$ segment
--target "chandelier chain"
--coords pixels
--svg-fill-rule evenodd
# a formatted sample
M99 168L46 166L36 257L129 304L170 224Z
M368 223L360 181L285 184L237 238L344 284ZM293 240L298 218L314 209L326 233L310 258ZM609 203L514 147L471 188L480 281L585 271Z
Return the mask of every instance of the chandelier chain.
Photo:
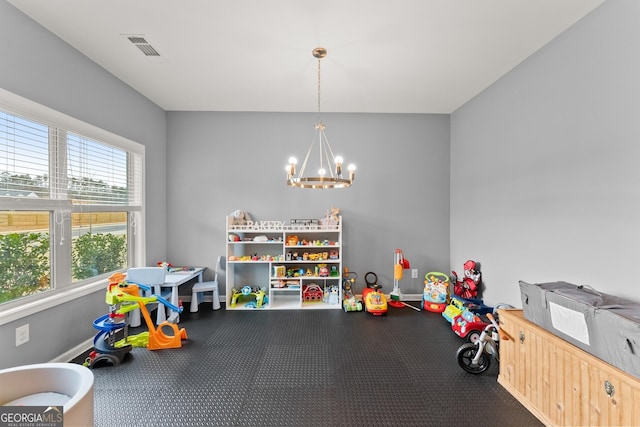
M321 67L320 63L321 59L319 58L318 57L317 64L317 70L318 82L317 86L318 98L318 117L320 117L321 109Z

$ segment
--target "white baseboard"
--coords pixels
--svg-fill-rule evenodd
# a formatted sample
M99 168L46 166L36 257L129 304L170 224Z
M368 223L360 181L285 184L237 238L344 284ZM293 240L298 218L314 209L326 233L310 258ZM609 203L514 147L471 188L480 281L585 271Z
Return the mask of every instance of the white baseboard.
M422 301L423 297L423 294L402 294L402 300L405 301ZM203 302L211 302L212 300L210 296L205 296ZM222 302L226 302L227 300L225 295L221 295L220 297L220 301ZM362 295L360 294L356 294L357 299L361 299ZM387 299L391 299L390 298L389 294L386 294ZM190 296L189 298L184 300L185 301L190 301Z
M411 301L421 301L424 295L420 294L402 294L401 296L401 300L406 302ZM387 300L390 300L391 298L389 294L385 294ZM361 294L357 294L356 297L359 299L363 298Z
M89 350L93 349L93 337L81 343L50 361L51 362L69 362L78 356Z
M402 301L422 301L423 297L423 294L402 294ZM190 302L191 298L190 296L181 296L182 302ZM209 295L206 295L202 302L211 302L213 298ZM227 300L226 295L220 295L220 302L226 302ZM356 297L361 299L362 294L357 294ZM389 300L390 297L387 293L386 296Z

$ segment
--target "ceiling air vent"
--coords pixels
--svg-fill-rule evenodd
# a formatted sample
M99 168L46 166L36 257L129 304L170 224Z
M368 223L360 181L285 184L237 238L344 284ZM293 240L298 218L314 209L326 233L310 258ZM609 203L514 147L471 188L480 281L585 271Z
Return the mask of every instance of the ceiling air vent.
M154 56L158 57L160 55L153 46L151 46L144 37L138 36L127 36L128 40L136 46L147 56Z

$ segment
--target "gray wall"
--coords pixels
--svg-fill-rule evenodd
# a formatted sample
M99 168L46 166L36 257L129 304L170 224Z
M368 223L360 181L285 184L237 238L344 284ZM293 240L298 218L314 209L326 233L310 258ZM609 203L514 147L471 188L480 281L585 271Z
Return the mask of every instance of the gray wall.
M537 283L560 280L591 286L601 291L638 300L637 279L628 272L636 266L640 228L638 213L640 209L640 169L637 165L640 154L640 54L640 1L612 0L604 4L451 116L451 266L460 269L463 262L470 258L482 262L487 301L512 303L521 307L518 280Z
M448 269L449 239L449 115L356 114L322 114L327 136L336 154L342 154L347 164L352 161L357 164L356 181L351 188L338 190L312 190L286 187L284 168L290 155L296 155L301 162L313 137L317 114L259 113L169 112L167 118L168 160L167 176L169 199L167 207L169 228L167 254L172 263L204 265L213 270L217 254L225 255L225 216L237 209L247 210L255 220L288 220L292 218L321 218L331 206L340 207L343 217L344 265L359 274L357 289L361 291L366 271L375 271L386 293L392 290L394 250L399 247L422 276L414 280L407 273L400 283L401 292L408 294L422 294L425 271Z
M147 260L153 262L166 257L166 175L166 117L165 112L10 5L4 0L0 0L0 87L66 114L140 143L146 146ZM104 302L104 290L77 300L42 312L34 316L0 326L0 368L22 364L49 361L93 336L96 332L91 325L94 318L106 313L108 307ZM15 327L30 323L30 342L15 348Z

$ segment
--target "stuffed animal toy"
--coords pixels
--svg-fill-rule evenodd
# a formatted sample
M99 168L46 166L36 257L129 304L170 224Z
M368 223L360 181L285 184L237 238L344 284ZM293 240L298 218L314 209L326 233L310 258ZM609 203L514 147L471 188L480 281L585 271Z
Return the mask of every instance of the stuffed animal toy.
M232 222L231 225L246 225L247 221L251 221L251 218L247 211L241 210L237 210L228 215L232 218Z
M320 224L324 225L325 226L333 226L338 225L339 221L339 217L340 209L335 207L331 207L330 210L326 211L324 218L320 219Z
M330 216L335 222L337 224L339 220L340 209L336 207L331 207L331 211Z

